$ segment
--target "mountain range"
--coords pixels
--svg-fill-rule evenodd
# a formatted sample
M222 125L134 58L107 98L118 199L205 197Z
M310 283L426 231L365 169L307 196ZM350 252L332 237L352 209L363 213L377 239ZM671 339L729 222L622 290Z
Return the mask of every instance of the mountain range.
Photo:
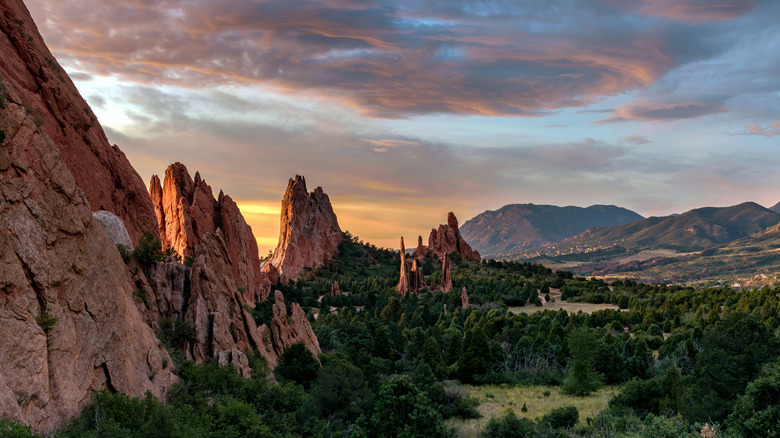
M461 232L466 241L482 254L487 255L510 252L528 248L540 247L578 234L592 227L605 227L630 223L642 220L642 216L630 210L612 205L594 205L586 208L571 206L562 207L550 205L520 204L511 204L494 211L486 211L467 221L461 227Z

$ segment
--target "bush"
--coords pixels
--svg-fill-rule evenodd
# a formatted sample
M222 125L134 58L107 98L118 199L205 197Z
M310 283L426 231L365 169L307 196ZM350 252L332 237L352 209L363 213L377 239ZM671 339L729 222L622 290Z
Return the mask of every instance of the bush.
M33 433L30 426L26 426L21 424L16 421L7 419L0 419L0 438L39 438L39 435Z
M554 428L570 428L576 425L579 419L579 414L577 408L573 406L567 406L555 409L554 409L542 417L541 422L549 425Z
M160 241L154 238L153 234L149 232L145 232L139 240L138 244L134 250L133 255L140 264L149 265L164 261L164 257Z
M502 417L496 417L492 418L488 421L484 435L487 438L518 438L533 437L537 436L535 424L530 420L526 418L518 418L513 411L509 411Z
M304 344L299 342L292 345L283 352L279 359L278 365L275 370L275 375L285 381L298 383L308 389L311 384L316 378L320 367L319 363L308 348Z
M44 332L48 334L48 333L58 322L58 317L50 312L47 308L44 312L39 315L36 319L37 324L42 328Z

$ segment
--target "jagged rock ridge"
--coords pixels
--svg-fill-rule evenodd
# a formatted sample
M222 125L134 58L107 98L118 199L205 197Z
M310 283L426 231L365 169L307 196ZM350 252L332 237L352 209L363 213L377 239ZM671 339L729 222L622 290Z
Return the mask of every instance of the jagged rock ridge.
M262 267L273 283L284 282L297 277L304 269L319 266L336 255L343 236L328 196L320 186L310 193L307 191L305 179L297 174L294 179L290 179L282 202L280 234L278 244L270 259Z
M184 259L195 256L197 250L206 234L221 230L230 263L230 272L238 287L244 290L246 301L251 307L260 298L265 298L270 291L270 283L261 272L257 243L251 228L246 222L234 201L220 190L218 198L214 198L211 187L203 180L197 171L193 180L185 165L178 162L171 165L166 169L163 185L156 175L152 177L149 189L159 226L159 233L164 246L172 248Z

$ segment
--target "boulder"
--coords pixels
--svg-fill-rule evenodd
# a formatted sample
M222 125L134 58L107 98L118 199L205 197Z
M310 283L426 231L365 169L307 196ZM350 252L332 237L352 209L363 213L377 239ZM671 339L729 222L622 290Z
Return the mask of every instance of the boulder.
M134 249L133 243L126 228L122 219L116 215L110 212L103 210L92 213L93 218L101 225L104 231L113 242L117 245L124 245L128 251Z

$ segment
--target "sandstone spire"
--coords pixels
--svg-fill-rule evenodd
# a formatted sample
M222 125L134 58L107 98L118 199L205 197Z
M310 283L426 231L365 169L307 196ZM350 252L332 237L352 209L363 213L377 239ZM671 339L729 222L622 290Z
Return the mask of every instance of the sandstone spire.
M328 197L319 186L308 194L305 179L297 174L294 179L290 179L282 202L280 234L278 244L271 258L263 265L263 269L269 276L272 282L280 281L285 282L296 277L306 268L312 268L322 265L338 253L338 247L344 237Z
M404 242L403 237L401 237L400 244L400 276L399 283L397 287L398 292L403 296L410 292L410 281L409 274L407 271L407 266L406 259Z
M453 213L449 211L446 224L439 225L438 229L432 229L429 237L428 246L428 250L431 251L441 259L445 253L447 254L455 252L459 254L465 260L477 261L481 260L480 254L471 248L461 235L459 229L457 219Z
M453 287L451 273L451 269L449 257L448 253L445 253L443 258L442 265L442 289L444 292L448 292L452 291Z
M463 287L461 293L461 297L462 307L463 309L467 308L469 304L468 300L468 296L466 287Z

